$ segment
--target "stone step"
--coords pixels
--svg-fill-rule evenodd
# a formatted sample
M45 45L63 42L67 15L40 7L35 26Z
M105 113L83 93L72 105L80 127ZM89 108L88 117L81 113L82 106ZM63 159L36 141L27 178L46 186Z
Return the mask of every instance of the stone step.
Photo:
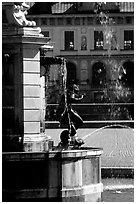
M134 104L132 103L120 103L116 104L104 103L106 104L98 103L94 104L90 103L90 104L81 103L79 104L72 104L72 108L86 121L99 120L125 120L134 119ZM57 104L55 105L49 104L51 105L48 105L50 111L49 113L51 120L56 120L56 116L54 114L54 110L57 109ZM49 120L48 118L45 119Z
M121 128L124 127L128 126L126 127L134 128L134 121L132 120L125 120L127 121L123 120L114 121L108 120L104 121L100 121L96 120L98 121L83 121L83 124L81 128L100 128L106 126L114 128L115 126L115 128L117 127ZM56 128L67 128L66 126L60 127L60 125L59 121L45 121L45 128L51 128L55 129Z

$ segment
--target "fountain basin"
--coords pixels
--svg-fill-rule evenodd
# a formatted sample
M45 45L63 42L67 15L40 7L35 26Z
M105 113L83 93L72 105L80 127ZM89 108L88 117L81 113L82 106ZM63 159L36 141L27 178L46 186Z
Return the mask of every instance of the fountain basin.
M78 202L93 201L91 202L101 201L101 196L103 189L103 185L101 182L101 174L100 157L102 153L102 149L98 148L84 148L76 150L53 151L41 152L25 152L7 153L3 153L3 163L2 167L3 173L2 185L3 193L3 201L40 201L71 202L75 201Z

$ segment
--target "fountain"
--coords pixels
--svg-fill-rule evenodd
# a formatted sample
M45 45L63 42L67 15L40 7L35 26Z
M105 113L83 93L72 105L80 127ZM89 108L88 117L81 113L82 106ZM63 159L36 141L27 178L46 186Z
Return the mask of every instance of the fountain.
M42 105L46 103L41 93L44 93L46 87L40 83L42 75L40 68L40 49L44 47L45 50L52 49L49 43L50 38L45 38L41 33L41 29L36 27L36 23L33 21L29 21L26 19L26 15L29 5L24 3L15 3L5 2L3 5L3 15L4 19L3 28L3 53L5 61L3 67L6 70L14 68L13 74L15 83L11 84L15 95L14 107L11 109L5 104L5 109L8 113L7 118L12 115L10 110L13 110L13 117L11 121L15 119L14 128L6 130L7 120L4 121L5 129L3 136L3 140L8 139L5 141L15 138L17 148L10 143L8 147L4 146L2 158L3 164L2 187L3 201L7 202L24 201L45 201L65 202L80 201L101 201L101 195L103 186L101 182L101 172L100 157L102 153L102 148L79 147L82 145L83 141L79 139L76 139L76 130L79 126L78 121L82 124L82 119L79 115L75 113L70 104L66 87L66 71L65 62L64 60L60 68L63 78L62 83L64 87L64 99L65 109L64 113L69 117L69 113L72 117L69 121L69 125L67 130L61 134L61 148L57 147L54 149L48 145L49 140L47 138L43 126L41 131L40 125L42 122L40 117L44 112ZM8 55L11 60L6 60ZM6 89L6 82L3 87ZM79 90L72 89L74 92ZM75 116L76 120L71 119ZM76 100L75 96L72 100ZM8 148L11 144L12 148ZM83 98L81 96L78 100Z
M65 59L55 58L55 63L60 64L59 68L59 72L61 76L61 85L63 89L61 93L62 111L60 115L60 124L65 125L67 129L61 132L59 146L53 147L49 145L49 139L46 134L46 130L42 126L42 133L40 125L41 124L40 117L45 111L39 105L43 99L43 104L46 104L44 98L41 99L41 91L47 95L47 84L40 84L40 76L44 77L41 72L40 67L40 48L44 47L47 52L50 39L43 36L40 29L36 27L35 22L27 21L22 6L11 3L5 3L5 9L8 23L3 30L3 48L4 56L13 55L11 68L14 64L16 77L16 85L15 89L16 97L16 102L15 111L18 123L23 150L9 152L7 148L3 153L3 201L41 201L70 202L77 201L84 202L101 201L101 196L103 189L103 185L101 182L101 159L102 149L83 146L83 140L77 138L77 130L83 122L81 117L74 111L71 105L72 100L76 100L80 101L84 96L79 93L79 89L77 85L67 87L66 78L67 74L66 69L66 63ZM116 43L113 39L112 20L107 17L101 10L102 3L96 3L96 12L101 20L102 25L104 26L105 36L108 48L108 58L107 62L111 70L114 83L105 85L105 96L108 100L112 84L115 93L110 99L114 102L113 98L116 96L119 101L122 96L126 95L126 98L131 95L130 90L124 88L120 81L125 71L121 65L119 66L111 61L110 55L113 43L111 45L111 39L113 40L115 49L119 49ZM14 14L23 13L23 22L20 23ZM48 73L49 66L44 66L43 72ZM115 73L120 77L114 82ZM84 141L90 135L83 137ZM120 113L122 111L118 110L116 112ZM126 115L129 113L126 110ZM48 75L46 80L48 82ZM45 61L47 60L45 55Z
M68 128L67 132L65 129L61 134L61 142L60 144L63 148L63 143L69 147L77 148L83 144L84 144L83 140L78 138L77 133L77 129L83 124L83 120L82 119L78 114L78 113L73 110L72 107L71 103L78 102L82 100L84 96L79 93L79 87L75 84L73 84L69 87L64 89L65 91L63 96L62 94L61 103L60 101L61 107L59 108L63 110L63 112L61 114L60 122L60 126L66 125ZM65 140L66 137L66 142Z
M116 61L111 58L111 52L114 50L118 50L119 46L116 37L114 27L115 22L113 18L109 17L108 13L103 12L102 9L102 5L106 3L96 3L96 8L95 10L98 15L100 22L103 27L103 29L104 43L107 49L108 58L107 60L107 64L109 68L111 76L111 80L110 81L105 83L104 88L104 94L103 96L105 100L105 102L109 102L112 104L108 111L110 116L113 120L118 120L123 119L132 120L132 117L127 107L120 106L116 106L116 102L117 103L128 103L133 101L133 94L130 88L127 86L125 76L127 73L126 69L123 67L121 63Z

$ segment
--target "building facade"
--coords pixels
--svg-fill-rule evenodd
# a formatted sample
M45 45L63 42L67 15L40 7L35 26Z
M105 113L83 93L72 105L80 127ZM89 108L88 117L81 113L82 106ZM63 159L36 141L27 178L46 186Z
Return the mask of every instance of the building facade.
M41 27L44 36L51 37L54 47L50 55L57 57L64 57L67 61L67 77L68 83L75 82L80 85L80 90L86 93L86 96L83 102L86 103L128 103L133 103L134 87L134 12L134 2L124 2L116 3L110 2L105 4L84 2L71 3L63 2L59 2L57 3L35 3L29 13L29 17L37 22L37 25ZM53 77L50 81L57 81L57 75Z

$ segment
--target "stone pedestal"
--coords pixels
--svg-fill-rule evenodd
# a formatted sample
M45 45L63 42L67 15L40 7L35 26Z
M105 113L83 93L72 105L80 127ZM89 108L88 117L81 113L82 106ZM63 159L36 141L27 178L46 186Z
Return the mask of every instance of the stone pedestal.
M23 27L25 28L10 27L12 26L6 27L6 25L3 29L3 36L2 41L3 55L7 55L12 57L12 60L14 72L14 112L15 128L16 126L16 121L18 121L19 131L18 131L20 135L23 139L24 149L26 151L43 151L43 142L46 136L40 133L40 122L42 113L41 112L41 88L45 88L40 86L40 50L41 46L45 45L46 50L46 44L49 42L50 38L46 38L40 33L42 29L35 27L36 28L31 28ZM14 134L14 132L10 131ZM49 43L48 48L49 50ZM41 143L41 145L38 144Z
M101 166L100 155L102 154L102 150L98 148L86 148L78 150L56 151L52 151L40 153L41 152L21 153L3 153L3 162L2 166L3 170L3 195L2 197L4 202L16 202L14 201L23 202L32 202L36 201L49 202L49 201L56 202L92 202L101 201L101 196L103 189L103 185L101 182Z

